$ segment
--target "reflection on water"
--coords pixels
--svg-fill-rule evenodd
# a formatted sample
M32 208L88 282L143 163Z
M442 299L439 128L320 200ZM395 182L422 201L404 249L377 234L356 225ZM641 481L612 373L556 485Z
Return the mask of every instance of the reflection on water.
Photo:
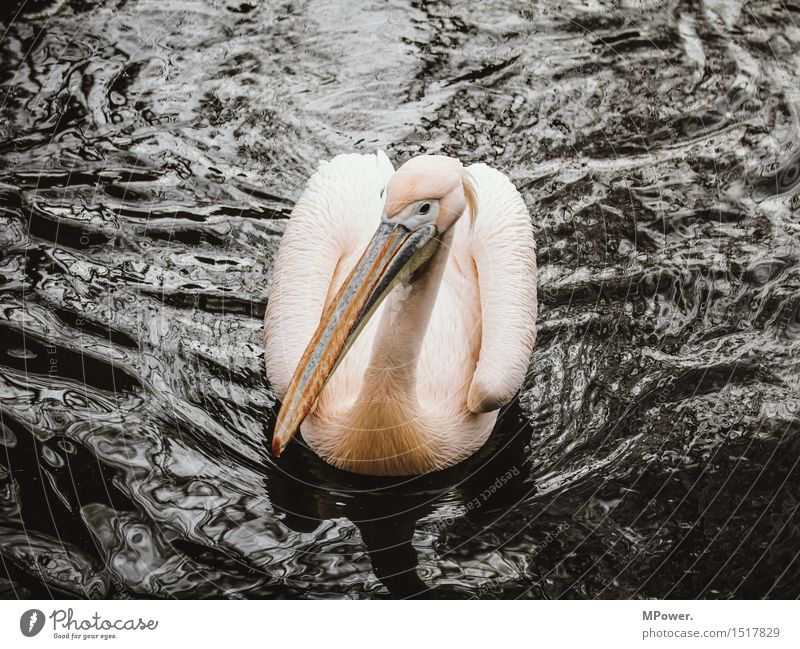
M467 3L288 3L13 0L0 9L0 336L0 592L7 597L406 597L796 597L800 589L797 553L800 440L797 420L800 340L798 69L797 10L736 1L609 3L591 10L576 2L516 8L517 3L485 2L478 17ZM278 465L266 452L276 401L264 375L261 335L272 261L292 205L320 157L381 148L397 162L425 150L493 164L512 176L533 214L539 248L541 309L539 340L519 403L506 411L489 445L465 464L431 477L382 481L336 472L296 443Z

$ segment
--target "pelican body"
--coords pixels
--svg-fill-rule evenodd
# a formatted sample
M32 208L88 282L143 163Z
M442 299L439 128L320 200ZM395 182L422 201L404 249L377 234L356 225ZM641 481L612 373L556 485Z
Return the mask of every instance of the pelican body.
M482 163L465 168L456 158L430 155L414 157L396 170L383 152L373 155L343 154L319 166L294 209L276 257L265 321L265 355L268 378L283 403L276 422L272 448L278 457L300 428L304 440L322 459L339 468L363 474L394 476L420 474L452 466L473 454L490 436L500 408L513 398L524 379L536 335L537 295L536 250L529 213L519 193L504 175Z

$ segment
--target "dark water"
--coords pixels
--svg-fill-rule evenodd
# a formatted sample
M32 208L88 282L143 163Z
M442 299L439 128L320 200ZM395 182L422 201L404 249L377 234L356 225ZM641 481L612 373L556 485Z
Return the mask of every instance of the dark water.
M798 424L800 345L800 136L800 7L790 3L726 2L524 3L321 2L6 0L0 10L0 540L4 597L378 597L414 595L499 598L796 597L800 594L800 428ZM380 148L398 163L419 152L441 152L494 165L510 175L531 208L539 244L541 311L538 343L520 400L507 410L488 447L463 465L436 476L383 482L338 472L295 444L277 466L267 452L276 401L264 374L261 335L272 262L290 210L320 157Z

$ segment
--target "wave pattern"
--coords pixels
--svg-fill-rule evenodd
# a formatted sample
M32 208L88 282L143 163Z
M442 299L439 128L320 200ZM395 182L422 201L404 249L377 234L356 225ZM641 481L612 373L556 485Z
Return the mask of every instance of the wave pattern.
M671 1L545 4L440 2L342 3L314 0L291 3L11 0L0 11L0 478L0 592L7 597L600 597L798 597L800 587L797 557L800 372L800 164L797 11L791 4ZM392 483L338 473L295 444L277 466L266 451L276 399L264 375L261 336L272 262L291 207L318 161L343 151L380 149L398 161L424 151L492 164L510 174L532 212L539 249L541 309L539 339L519 402L505 412L491 443L470 461L441 474Z

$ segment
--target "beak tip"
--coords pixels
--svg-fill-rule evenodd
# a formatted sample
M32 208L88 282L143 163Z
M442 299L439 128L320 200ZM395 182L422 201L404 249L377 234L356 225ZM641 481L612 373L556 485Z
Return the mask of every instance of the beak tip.
M279 458L281 454L284 449L284 445L283 445L280 437L276 434L273 438L272 445L272 452L275 457Z

